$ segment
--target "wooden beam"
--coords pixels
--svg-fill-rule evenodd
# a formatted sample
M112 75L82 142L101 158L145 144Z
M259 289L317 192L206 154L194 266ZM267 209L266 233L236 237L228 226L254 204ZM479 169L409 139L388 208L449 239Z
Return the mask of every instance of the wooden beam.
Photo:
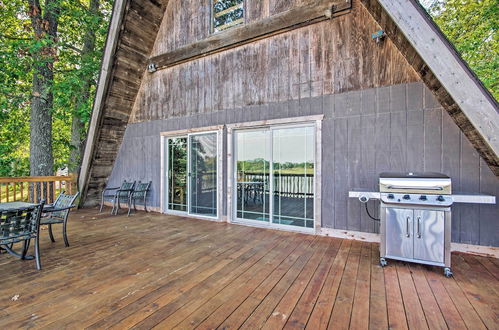
M490 94L481 84L456 51L420 5L414 0L378 0L381 5L430 69L464 114L479 135L481 142L488 148L493 159L488 160L497 167L499 151L499 116L497 103ZM498 175L496 167L495 175Z
M82 191L82 196L81 201L83 202L85 198L91 163L94 147L98 138L99 125L106 93L108 89L110 81L110 75L112 70L114 55L116 49L127 2L126 0L116 0L114 3L113 11L106 42L106 46L101 68L91 119L87 134L87 139L79 175L79 186Z
M249 43L263 38L282 33L310 24L331 18L331 17L351 8L351 0L317 0L313 4L292 9L255 22L232 28L228 30L214 34L204 40L198 41L172 51L155 56L149 59L149 64L155 64L158 69L169 67L204 56Z

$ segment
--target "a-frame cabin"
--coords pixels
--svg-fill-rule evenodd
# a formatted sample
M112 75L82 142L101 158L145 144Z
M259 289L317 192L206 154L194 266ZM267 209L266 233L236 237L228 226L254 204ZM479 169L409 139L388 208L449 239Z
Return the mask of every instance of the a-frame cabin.
M364 239L378 231L377 224L370 219L359 202L348 198L348 191L357 188L377 190L379 172L388 171L431 171L445 173L452 178L453 191L498 195L499 186L498 135L499 119L497 102L485 89L415 0L116 0L80 177L85 205L95 205L105 184L118 185L123 179L153 181L149 204L154 211L329 235L350 235ZM453 207L452 240L457 243L499 246L499 207L495 205L457 205ZM278 198L268 197L278 190ZM368 207L375 212L375 203Z

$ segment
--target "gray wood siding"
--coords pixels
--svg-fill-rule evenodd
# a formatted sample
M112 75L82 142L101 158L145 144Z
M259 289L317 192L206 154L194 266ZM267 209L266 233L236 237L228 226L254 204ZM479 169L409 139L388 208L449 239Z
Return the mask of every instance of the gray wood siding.
M347 198L347 192L353 188L377 189L378 173L391 170L412 171L434 171L446 173L452 177L454 192L486 193L498 196L499 182L447 113L435 100L423 83L418 82L287 101L253 105L225 110L199 113L131 124L127 128L123 143L110 179L110 185L117 185L122 179L153 180L150 204L159 208L160 180L160 132L197 127L267 119L293 117L299 115L325 113L322 130L323 165L322 200L323 227L370 232L378 232L378 226L366 216L364 208L357 200ZM456 204L453 208L453 223L452 238L453 242L499 246L498 204L484 206ZM377 215L377 202L369 202L370 210Z

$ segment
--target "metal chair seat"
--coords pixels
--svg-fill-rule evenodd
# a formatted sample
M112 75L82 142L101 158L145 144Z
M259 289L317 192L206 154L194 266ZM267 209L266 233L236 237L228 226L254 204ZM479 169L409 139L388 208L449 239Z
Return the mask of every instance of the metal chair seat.
M49 232L49 236L52 242L56 242L55 241L52 230L52 224L63 224L62 230L64 242L66 247L69 247L69 244L67 236L67 223L70 210L75 207L74 203L79 194L71 195L64 194L64 190L57 198L53 205L50 206L50 209L44 210L44 214L41 219L40 224L44 225L48 225Z
M44 225L53 224L64 223L64 219L63 218L51 217L45 217L41 219L41 224Z

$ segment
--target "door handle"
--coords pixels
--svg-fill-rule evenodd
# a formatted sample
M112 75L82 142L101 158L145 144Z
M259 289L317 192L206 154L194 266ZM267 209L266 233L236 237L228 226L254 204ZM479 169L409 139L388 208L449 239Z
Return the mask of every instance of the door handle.
M417 219L417 238L421 238L420 223L421 219L419 216Z
M410 232L409 223L410 217L407 217L406 220L406 237L410 237Z

